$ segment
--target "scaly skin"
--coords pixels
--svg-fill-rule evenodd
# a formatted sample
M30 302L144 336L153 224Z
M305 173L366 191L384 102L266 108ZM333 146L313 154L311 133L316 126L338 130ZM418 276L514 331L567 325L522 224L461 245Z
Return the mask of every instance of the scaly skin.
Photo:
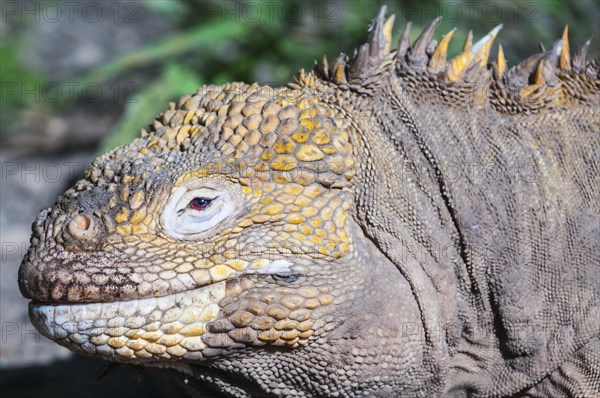
M485 66L492 40L484 41L447 64L443 40L435 52L427 50L435 23L410 48L404 40L390 53L391 22L383 22L384 9L370 29L369 41L349 63L342 57L298 77L288 87L278 89L238 83L204 87L172 104L141 137L98 158L78 183L35 220L30 249L21 266L19 280L23 294L33 300L29 315L40 332L70 349L114 361L173 368L191 377L191 388L197 396L261 397L538 396L592 396L600 392L599 307L600 227L599 172L600 124L597 113L600 87L597 63L585 64L579 54L571 60L564 40L548 51L507 72L501 54L492 69ZM191 200L199 195L216 202L206 209L190 210ZM206 229L190 231L190 224L212 222Z

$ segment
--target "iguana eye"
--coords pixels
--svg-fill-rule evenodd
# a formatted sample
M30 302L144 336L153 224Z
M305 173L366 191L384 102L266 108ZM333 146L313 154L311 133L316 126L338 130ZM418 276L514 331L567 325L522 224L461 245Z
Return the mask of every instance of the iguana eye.
M239 187L227 182L216 179L190 179L181 186L174 189L163 210L161 222L165 232L176 239L199 239L205 236L210 231L219 227L241 209L243 202Z
M188 206L193 210L202 211L208 208L211 204L214 199L211 199L203 197L196 197L190 201Z

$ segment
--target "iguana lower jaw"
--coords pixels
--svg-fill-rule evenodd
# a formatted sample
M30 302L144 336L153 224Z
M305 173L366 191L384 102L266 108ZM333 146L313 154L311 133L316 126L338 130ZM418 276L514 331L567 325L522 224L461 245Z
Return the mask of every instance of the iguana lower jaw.
M332 287L316 288L290 288L286 282L273 281L271 276L252 275L215 283L201 288L165 296L99 303L71 304L30 304L30 318L43 335L73 350L115 361L139 363L160 360L202 360L248 346L271 344L284 347L293 347L305 344L314 332L315 317L311 315L314 309L330 305L333 297L329 292Z

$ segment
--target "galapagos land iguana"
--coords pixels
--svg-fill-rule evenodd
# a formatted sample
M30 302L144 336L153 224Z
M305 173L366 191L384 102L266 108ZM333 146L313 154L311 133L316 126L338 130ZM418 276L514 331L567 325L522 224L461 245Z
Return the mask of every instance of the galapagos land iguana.
M450 61L445 60L452 30L438 43L432 40L439 17L410 45L407 25L396 48L390 43L394 17L385 19L385 6L369 28L368 39L350 58L342 54L330 64L325 58L311 73L300 72L287 87L275 88L240 83L206 86L170 105L138 139L96 158L81 180L35 219L30 248L19 270L20 291L30 300L30 319L42 334L71 350L113 361L176 369L188 378L190 390L199 397L600 397L600 81L598 61L585 62L589 42L571 55L566 31L556 44L509 69L500 46L493 64L487 62L498 27L474 45L469 37L462 53Z

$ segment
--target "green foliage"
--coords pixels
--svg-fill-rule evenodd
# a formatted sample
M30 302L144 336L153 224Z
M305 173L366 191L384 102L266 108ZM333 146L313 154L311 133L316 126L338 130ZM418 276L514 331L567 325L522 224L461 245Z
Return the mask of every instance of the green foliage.
M2 88L0 127L1 134L13 134L17 131L15 118L13 116L21 110L29 110L38 106L38 102L29 102L32 97L21 95L22 89L32 90L45 84L45 80L40 73L26 68L21 62L19 56L19 51L20 43L16 41L4 41L0 46L0 85Z
M158 42L151 44L136 51L99 66L77 80L83 88L89 83L102 81L116 77L130 70L158 62L167 62L200 47L205 54L211 54L226 41L240 37L246 33L245 25L231 23L212 23L198 26L192 29L170 35Z
M13 41L4 41L0 47L0 79L4 84L13 82L21 84L25 84L29 87L34 87L44 85L44 79L40 73L26 68L21 62L19 58L19 51L20 43ZM27 102L23 97L18 95L12 96L7 95L6 99L11 106L26 106Z

